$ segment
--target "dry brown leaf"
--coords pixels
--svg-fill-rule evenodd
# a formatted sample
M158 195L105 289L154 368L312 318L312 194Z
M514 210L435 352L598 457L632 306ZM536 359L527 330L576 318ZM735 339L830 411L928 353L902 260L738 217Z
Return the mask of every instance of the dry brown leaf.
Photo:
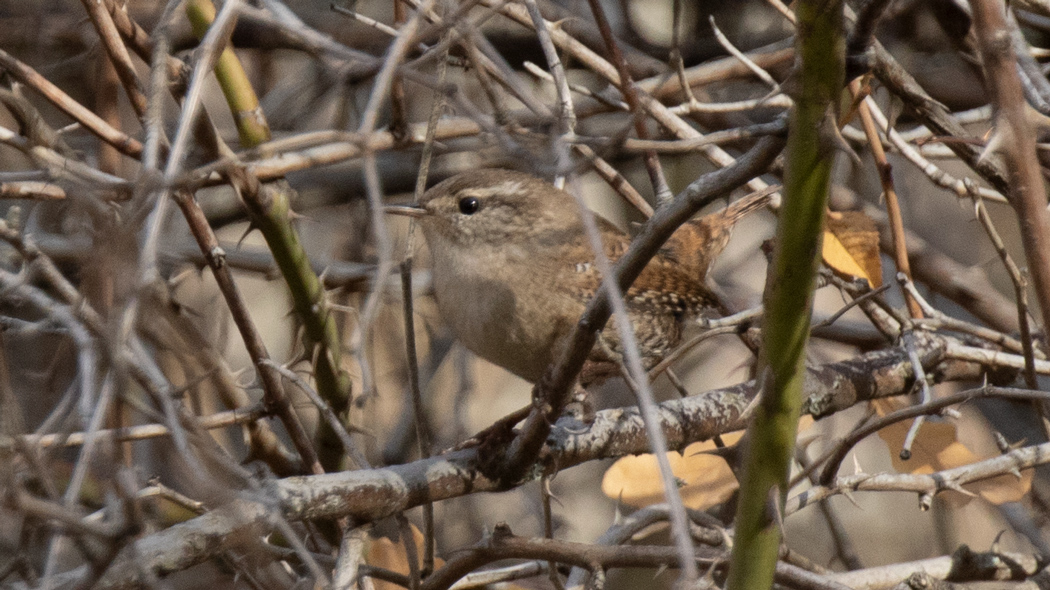
M879 235L877 226L871 218L859 211L830 212L826 218L822 254L823 262L836 272L842 275L867 279L872 289L881 286L882 271L879 247Z
M682 454L669 451L668 458L674 475L681 483L679 491L686 506L700 510L704 510L726 501L739 486L737 480L725 460L709 452L716 448L712 440L689 445ZM630 506L641 507L665 501L663 489L655 456L651 454L623 457L614 463L605 473L602 483L602 492L612 499L622 501ZM723 442L728 445L736 444L743 435L743 430L722 435ZM803 431L813 424L812 416L804 416L799 422L799 432Z
M738 482L723 458L703 452L716 449L712 440L689 445L682 454L671 452L667 454L674 476L682 482L679 491L686 506L699 510L703 510L725 501L738 487ZM616 461L605 473L602 483L602 491L609 497L635 507L641 507L665 501L658 465L653 454L624 457ZM742 437L743 431L721 435L725 444L734 444Z
M963 487L979 495L988 502L998 505L1011 502L1021 501L1030 491L1033 477L1033 469L1021 471L1020 479L1013 475L1004 475L967 485Z
M405 575L409 575L409 566L404 544L400 542L396 542L384 537L369 538L369 543L365 556L365 562L369 565L382 568ZM422 562L425 542L424 536L414 524L410 525L418 557L422 567ZM372 582L377 590L404 590L399 585L373 578ZM444 562L439 558L435 558L435 566L440 567Z
M907 461L900 458L899 451L903 446L907 434L912 424L912 420L905 420L894 424L880 430L879 435L889 446L894 467L899 473L926 474L978 461L977 457L958 440L955 426L952 423L926 420L922 426L911 448L911 456Z
M894 467L899 473L928 474L977 462L988 457L979 457L960 441L956 424L949 422L928 420L923 423L912 446L910 459L904 461L898 456L913 421L905 420L882 429L877 433L888 445ZM1022 471L1020 479L1012 475L1004 475L967 485L963 488L978 495L994 504L1018 501L1030 490L1032 478L1031 470ZM970 498L962 494L955 493L945 496L954 502L966 503ZM875 406L880 416L889 409L886 404L879 404Z

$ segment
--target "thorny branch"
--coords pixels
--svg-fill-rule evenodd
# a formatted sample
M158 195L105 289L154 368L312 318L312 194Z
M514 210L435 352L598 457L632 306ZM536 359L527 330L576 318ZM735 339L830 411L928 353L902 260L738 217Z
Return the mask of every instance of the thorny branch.
M687 219L739 188L772 191L782 182L787 109L795 108L792 25L757 49L750 26L723 14L686 18L672 65L629 5L595 1L578 15L548 1L401 2L389 23L364 4L321 14L277 0L222 2L203 43L180 37L184 14L177 1L153 10L114 0L82 1L26 25L0 0L0 147L4 170L0 172L0 515L20 532L0 534L0 586L125 588L173 583L167 577L217 558L225 575L265 588L328 583L332 566L340 588L374 578L431 590L534 575L568 587L614 585L613 568L693 567L701 583L724 584L733 523L726 502L677 524L679 548L628 543L683 510L647 507L585 544L562 541L561 514L574 526L608 517L567 514L558 499L579 489L574 466L649 452L645 411L673 452L747 426L761 374L726 386L697 375L672 379L691 395L651 405L574 412L573 384L614 303L603 289L577 324L572 343L533 391L533 406L465 445L448 433L478 428L466 415L497 407L487 395L513 396L490 373L472 373L433 313L424 253L399 282L390 274L403 242L379 213L383 199L470 168L504 165L609 184L606 190L649 218L609 277L623 291ZM907 491L926 509L937 494L968 493L964 485L1045 465L1050 455L1039 435L1002 435L999 455L929 473L839 473L858 441L895 421L973 409L996 421L995 406L1046 398L1037 388L1050 374L1044 335L1026 311L1028 278L1046 323L1045 170L1046 84L1025 34L1050 30L1050 11L1035 1L1004 8L994 0L973 1L972 12L930 16L955 40L947 51L984 71L988 93L968 100L944 92L905 50L908 18L931 7L859 0L849 36L849 75L871 72L870 91L854 82L863 129L848 125L828 150L869 150L881 174L832 177L853 195L832 202L871 213L897 272L911 267L912 280L902 280L912 318L884 296L831 277L843 298L813 319L825 341L808 352L804 412L820 418L921 389L931 399L842 429L818 422L822 451L803 473L822 473L815 488L782 490L791 498L784 514L767 514L771 526L797 522L792 513L832 497ZM279 223L302 235L301 268L318 279L308 294L291 287L297 312L326 317L324 356L298 347L301 319L286 320L285 282L263 285L283 258L243 234L254 229L238 201L265 206L274 187L296 187ZM844 574L819 566L788 536L774 578L786 588L894 585L918 571L963 584L958 570L916 561ZM737 375L725 367L750 368L750 353L718 358L734 334L759 330L757 313L716 320L665 362L680 374ZM528 501L503 502L503 512L486 512L469 499L482 492L518 494L543 474L551 539L518 538L502 527L478 544L448 546L453 519L472 535L527 513ZM756 305L762 286L745 286L769 230L756 215L738 228L734 242L750 242L714 268L727 313ZM248 138L216 108L210 78L215 62L247 64L237 80L262 98L234 111L241 121L270 122L276 139ZM401 515L397 534L407 556L439 554L447 562L394 571L367 550L388 516ZM318 423L330 427L359 470L320 475ZM923 227L922 211L970 197L981 224ZM372 393L347 409L319 398L322 381L352 376ZM1010 534L1039 529L1048 503L1034 490L1018 504ZM413 345L413 411L399 404L405 338ZM99 104L89 72L105 62L118 103ZM1008 555L1016 581L1038 575L1032 552ZM433 524L416 547L412 508L433 505ZM982 252L952 251L943 233L964 233ZM509 558L530 560L505 571L479 572L486 563ZM998 207L1012 205L1022 231L1014 238ZM891 198L891 224L878 206L877 183ZM115 168L98 155L104 145L123 156ZM778 0L768 0L776 20L794 14ZM1000 293L1003 271L1015 285L1014 299ZM429 171L417 178L419 150L425 145ZM418 453L430 433L442 454ZM390 322L391 301L412 315ZM426 415L433 434L419 429L411 415ZM83 22L76 39L55 31ZM736 469L735 450L720 450Z

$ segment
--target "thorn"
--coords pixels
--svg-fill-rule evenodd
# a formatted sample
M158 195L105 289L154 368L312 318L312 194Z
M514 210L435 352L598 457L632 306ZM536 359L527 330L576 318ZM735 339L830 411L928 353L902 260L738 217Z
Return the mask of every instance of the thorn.
M856 166L861 166L862 162L859 156L848 143L842 135L837 123L837 121L829 107L829 109L821 125L822 129L820 135L821 141L825 143L824 148L830 153L832 150L837 149L844 151L850 158Z
M886 110L886 116L887 126L884 132L887 137L889 136L891 131L895 128L897 120L904 109L904 102L900 97L895 94L891 94L890 102Z
M727 551L731 551L733 547L734 537L730 535L728 530L724 528L719 528L719 531L723 539L723 545L726 547Z
M293 351L294 353L289 360L289 363L293 364L297 364L301 362L308 362L312 360L313 355L308 353L305 349L297 351Z
M248 368L242 368L240 369L231 371L231 376L233 380L237 387L244 389L248 388L254 380L254 377L252 380L242 384L241 377L247 374Z
M1009 135L1013 135L1003 127L995 127L984 148L979 155L977 162L980 163L984 162L990 157L1003 151L1005 146L1009 145L1013 139Z
M958 482L954 481L947 481L942 485L947 489L963 494L971 498L975 498L978 497L977 494L963 488Z
M841 495L851 502L855 507L859 509L863 509L862 507L856 499L855 495L853 494L853 490L847 488L841 491Z
M543 493L548 496L553 497L551 490L550 482L550 478L545 476L541 478L541 484Z
M1047 137L1050 136L1050 117L1048 117L1025 102L1025 113L1028 123L1035 129L1038 141L1045 142Z
M784 521L784 517L779 500L781 496L779 486L774 486L769 489L766 505L767 518L771 524L775 523L781 533L782 541L787 542L783 537L785 533Z
M550 25L549 27L552 31L556 30L560 31L566 22L570 21L575 19L575 17L569 17L555 21L550 21Z
M249 224L245 230L236 242L236 246L238 249L242 246L244 241L250 233L258 228L253 222L249 222Z
M665 564L661 564L656 570L654 573L653 577L654 579L658 577L663 573L669 569L669 568L670 567Z
M542 481L545 488L545 493L552 503L555 504L561 508L565 507L564 503L560 499L560 498L551 491L550 483L553 478L553 476L549 477L544 477Z
M715 588L717 587L714 582L714 576L716 569L720 564L718 560L716 559L707 567L701 579L697 581L698 587L705 590L709 588Z
M1014 443L1009 443L1001 433L997 432L995 434L997 446L1002 454L1005 454L1023 447L1027 445L1027 439L1025 438L1021 439Z
M997 554L1001 553L1000 541L1007 530L1003 529L1002 528L996 536L991 544L989 552Z
M756 408L757 408L764 393L761 385L758 391L741 413L740 418L741 421L750 421ZM764 374L760 376L761 380L756 381L759 383L764 383L766 375L765 374L769 369L767 368L763 370Z
M170 277L167 282L170 289L174 289L179 287L184 282L194 275L199 273L203 268L198 269L196 268L192 268L174 275L175 276Z
M1010 450L1010 446L1008 442L1001 432L995 431L993 434L997 448L1001 454L1007 454Z

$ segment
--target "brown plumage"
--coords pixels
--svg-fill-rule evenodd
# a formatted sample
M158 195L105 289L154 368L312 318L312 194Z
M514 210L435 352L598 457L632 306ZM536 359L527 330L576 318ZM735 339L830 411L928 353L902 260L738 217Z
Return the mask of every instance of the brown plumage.
M680 227L667 242L661 251L664 256L687 268L692 276L706 277L712 263L724 250L728 244L733 229L738 221L747 215L768 206L772 198L770 192L762 191L733 202L725 209L688 222Z
M417 209L393 208L392 212L417 216L432 255L433 284L440 314L466 346L481 357L535 383L549 364L561 353L574 325L602 282L575 203L570 195L533 176L505 170L478 170L452 177L428 190ZM684 323L713 308L717 302L702 282L712 257L695 251L711 240L719 253L725 246L729 233L715 223L699 220L675 238L650 262L625 295L625 304L638 340L644 364L651 368L680 343ZM621 348L617 331L608 325L591 356L593 377L614 373ZM626 252L631 238L603 218L597 219L606 255L614 262Z

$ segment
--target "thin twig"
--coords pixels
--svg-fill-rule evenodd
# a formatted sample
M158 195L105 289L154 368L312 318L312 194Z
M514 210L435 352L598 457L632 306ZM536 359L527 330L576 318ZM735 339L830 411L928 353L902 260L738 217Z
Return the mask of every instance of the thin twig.
M145 116L148 102L130 56L108 10L104 7L102 3L94 0L81 0L105 48L135 112L141 118Z
M974 213L982 225L1009 275L1014 288L1022 351L1026 360L1025 375L1026 382L1031 389L1040 389L1035 375L1034 364L1033 338L1029 321L1027 280L1009 254L984 204L972 183L968 183L974 206Z
M786 506L786 514L792 514L813 503L838 494L857 491L905 491L919 494L920 507L928 509L935 494L948 490L965 492L963 485L996 477L1015 473L1050 462L1050 442L1016 449L997 457L930 474L860 474L838 478L826 486L811 488L789 499Z
M18 80L41 94L54 105L79 123L86 129L121 152L134 158L141 157L143 146L139 141L114 128L103 119L79 103L28 65L18 60L0 48L0 66Z
M550 488L551 484L551 477L545 474L540 480L539 484L543 516L544 538L554 540L554 533L553 514L552 505L553 495ZM559 574L556 563L552 561L547 561L548 578L555 590L565 590L565 587Z
M912 321L916 326L928 329L947 329L970 334L1013 352L1023 353L1024 347L1021 341L998 331L951 317L936 309L926 301L913 282L898 276L898 280L906 291L918 302L927 318ZM1033 354L1045 360L1046 356L1042 351L1033 350Z
M198 422L202 428L210 430L247 423L265 417L267 413L260 403L252 406L213 414L201 417ZM171 431L167 426L160 424L148 424L144 425L130 426L115 429L104 429L95 433L96 437L111 439L115 442L139 441L162 437L171 436ZM86 432L72 432L42 435L36 434L20 436L26 445L45 447L73 447L83 445L88 438ZM0 448L14 448L14 439L0 435Z
M632 114L635 131L639 139L649 139L649 133L640 107L639 92L631 76L626 59L611 29L600 0L589 0L589 4L610 58L618 73L619 87ZM643 153L643 161L650 178L658 204L665 204L673 197L658 156L655 152L647 151Z
M903 221L892 174L892 167L887 158L870 110L865 99L858 106L858 112L878 171L891 229L894 247L894 259L899 272L904 273L908 280L912 279L910 264L908 258ZM911 318L922 318L923 314L920 306L909 294L904 293ZM849 87L852 94L856 97L861 95L861 84L859 80L854 80Z
M387 52L383 66L376 78L374 87L364 111L358 132L362 134L372 133L376 126L382 102L389 92L397 68L407 53L422 19L422 14L430 10L435 0L427 0L401 28L398 36ZM393 268L392 251L387 225L382 210L382 191L374 152L366 148L364 159L366 193L370 208L372 226L378 255L377 276L384 277L390 274ZM361 309L360 320L351 338L352 345L357 351L362 373L364 395L374 394L375 383L370 364L366 358L364 342L369 333L379 307L383 281L377 281L376 286L366 299Z
M175 196L194 237L214 276L252 360L258 370L268 408L278 415L289 432L305 466L314 473L324 473L311 441L285 393L278 372L268 364L269 354L260 334L251 317L242 296L235 283L229 267L224 261L225 254L197 201L190 195L179 191Z
M549 29L534 0L523 0L527 9L554 80L559 106L558 114L559 122L559 131L562 135L574 133L576 125L576 116L566 75L560 59L552 41ZM563 188L556 181L555 186Z
M259 364L276 371L296 385L310 400L318 410L330 427L336 434L341 443L346 454L355 464L355 468L367 468L371 466L367 459L344 426L341 419L337 416L328 403L320 397L314 388L310 386L308 382L293 371L276 363L270 359L264 359Z

